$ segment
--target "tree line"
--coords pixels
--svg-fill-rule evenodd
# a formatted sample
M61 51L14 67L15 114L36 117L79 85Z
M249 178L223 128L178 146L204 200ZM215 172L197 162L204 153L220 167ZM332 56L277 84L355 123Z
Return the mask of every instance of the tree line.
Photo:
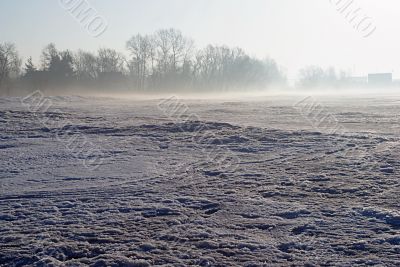
M331 67L324 69L318 66L307 66L299 71L299 78L297 83L297 87L302 88L318 88L325 87L336 88L354 86L361 85L352 81L350 75L346 72L342 70L338 71Z
M39 64L35 65L30 56L23 65L15 45L8 43L0 44L0 90L7 93L17 88L27 90L63 90L67 88L82 88L102 91L153 91L190 90L194 91L263 89L275 85L281 85L286 83L286 77L274 60L268 58L263 60L249 56L243 49L224 46L209 45L201 49L197 49L193 40L175 29L163 29L149 35L134 34L126 43L126 55L111 48L101 48L95 53L81 50L74 52L67 50L58 50L55 44L51 43L42 50Z

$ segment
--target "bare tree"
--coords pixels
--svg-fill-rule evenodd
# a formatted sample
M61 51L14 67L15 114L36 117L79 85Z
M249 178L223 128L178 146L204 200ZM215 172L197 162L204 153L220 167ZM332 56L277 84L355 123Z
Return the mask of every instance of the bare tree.
M129 68L131 76L135 79L136 83L136 87L139 89L144 89L147 77L153 73L154 69L154 64L155 48L152 36L135 35L127 42L126 46L131 55L131 59L129 63Z
M83 85L102 89L117 88L126 90L131 89L133 84L134 89L178 90L185 89L198 89L217 90L266 88L269 84L278 82L282 83L286 80L275 61L269 59L261 60L249 56L242 49L210 45L200 50L196 50L192 39L185 36L178 30L172 29L162 29L151 35L135 35L127 41L126 46L129 53L128 61L124 55L113 49L103 48L99 49L96 55L91 53L80 50L73 54L68 51L58 51L55 45L51 43L42 50L41 59L41 68L36 69L30 58L25 66L25 74L22 80L28 86L61 88L66 86ZM0 85L13 73L18 73L20 61L13 45L1 45L0 63L1 67ZM334 81L338 79L334 71L329 70L319 75L317 69L306 69L302 74L302 81L314 81L320 75L326 80ZM8 67L4 67L6 61Z
M14 44L9 43L5 43L1 44L0 42L0 88L4 87L9 80L19 75L21 63L21 59L19 57L18 53Z
M156 40L159 59L159 63L163 66L164 72L171 72L176 73L185 61L189 60L192 54L194 47L194 42L190 39L182 35L181 31L174 29L165 29L163 30L159 30L156 34Z
M124 56L120 53L113 49L106 48L102 48L98 50L97 63L97 65L99 73L120 73L124 72L124 65L126 60Z
M177 72L179 67L183 66L183 65L190 57L193 51L194 46L194 42L191 39L184 37L180 31L173 29L168 30L168 31L171 44L171 64L172 72L176 73Z
M163 86L182 86L182 81L188 80L187 79L186 75L191 74L189 69L193 64L192 60L194 51L194 42L190 39L184 36L179 30L173 29L164 29L158 31L155 35L156 50L158 71L158 75L163 81Z
M166 74L169 70L171 45L169 37L169 33L168 30L159 30L156 34L155 40L157 48L157 60L158 72L162 75Z
M120 53L113 49L103 48L99 49L97 57L97 71L98 75L97 82L98 88L102 88L104 90L111 89L118 90L122 89L126 90L128 87L125 70L126 59L123 54Z
M83 80L83 81L96 79L98 77L97 68L97 59L95 55L89 52L83 51L84 50L79 50L74 56L73 63L74 69L78 80Z
M197 81L204 87L209 87L213 88L217 87L221 89L226 88L233 84L237 79L243 75L244 68L239 73L237 70L239 65L238 63L240 58L245 57L245 55L243 51L239 49L232 49L225 46L214 46L210 45L199 51L196 57L196 73L195 73Z
M340 81L344 77L342 73L342 78L338 77L334 68L331 67L325 70L323 68L316 66L309 66L300 70L299 79L299 85L302 87L307 87L309 88L322 86L327 87L334 87L338 85Z

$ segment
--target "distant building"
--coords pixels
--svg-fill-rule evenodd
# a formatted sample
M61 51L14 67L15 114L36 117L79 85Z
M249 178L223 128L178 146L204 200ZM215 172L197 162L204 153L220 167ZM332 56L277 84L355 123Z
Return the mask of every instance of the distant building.
M376 73L372 74L368 74L368 84L373 85L381 85L379 86L386 85L391 85L393 80L392 73Z

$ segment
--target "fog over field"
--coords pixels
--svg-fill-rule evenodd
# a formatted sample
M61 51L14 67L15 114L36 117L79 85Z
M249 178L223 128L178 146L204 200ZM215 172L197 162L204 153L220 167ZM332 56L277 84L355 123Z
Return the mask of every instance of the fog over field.
M400 93L397 28L399 4L393 0L374 1L260 0L186 1L182 0L118 1L59 0L17 1L5 0L0 3L0 132L0 266L90 266L94 267L205 266L400 266L400 176Z

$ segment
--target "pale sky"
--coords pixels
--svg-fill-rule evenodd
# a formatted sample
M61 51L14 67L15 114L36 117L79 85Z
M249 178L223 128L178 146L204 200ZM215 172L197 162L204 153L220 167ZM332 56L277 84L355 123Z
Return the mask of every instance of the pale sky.
M342 5L352 0L141 0L87 0L107 22L108 27L104 33L96 38L89 35L83 25L79 24L69 12L63 8L60 2L76 1L80 0L0 0L0 42L12 42L16 44L21 55L25 59L31 55L37 62L41 50L47 43L54 42L59 49L84 50L94 51L101 47L112 47L125 53L125 42L136 33L151 33L158 29L174 27L193 38L199 48L209 44L224 44L242 47L251 55L262 58L268 56L273 58L287 70L289 78L295 78L300 68L309 65L331 66L353 72L353 75L363 75L369 72L394 72L395 77L400 78L400 60L398 50L400 46L400 0L354 0L351 7L353 11L359 9L360 18L365 15L376 29L371 36L364 38L365 32L353 28L349 18L337 11L334 3L342 1Z

